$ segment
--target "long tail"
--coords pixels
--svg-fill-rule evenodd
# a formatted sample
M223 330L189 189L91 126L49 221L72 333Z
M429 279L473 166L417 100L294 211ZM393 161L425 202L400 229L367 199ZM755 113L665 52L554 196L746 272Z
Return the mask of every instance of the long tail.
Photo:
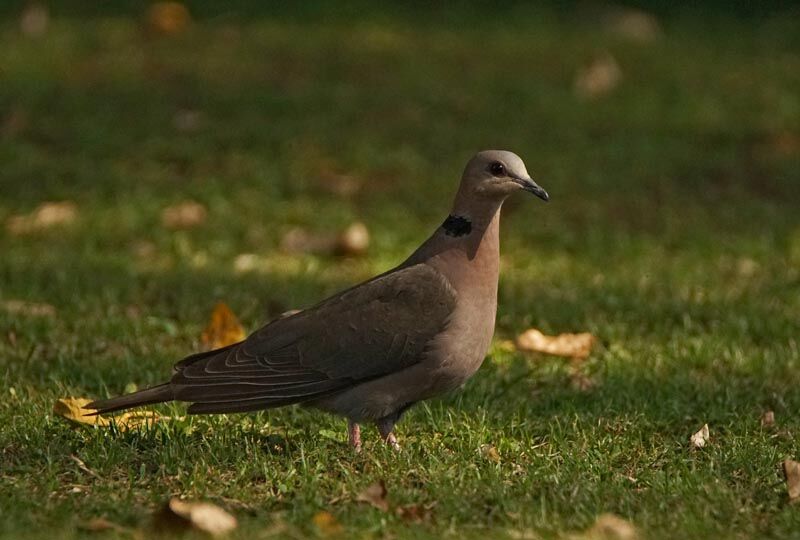
M172 401L174 398L172 389L170 383L166 383L121 396L104 400L97 400L85 406L88 409L95 409L97 414L107 413L145 405Z

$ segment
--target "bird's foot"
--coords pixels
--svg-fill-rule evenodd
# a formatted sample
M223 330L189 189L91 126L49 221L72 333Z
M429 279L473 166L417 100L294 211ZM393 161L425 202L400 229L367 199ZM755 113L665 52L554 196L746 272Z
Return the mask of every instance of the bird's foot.
M348 421L348 436L349 442L353 449L355 453L360 453L362 447L360 431L360 427L358 423L352 421Z
M400 446L393 432L394 424L394 420L381 419L376 422L380 435L383 441L397 451L400 451Z
M392 433L390 433L384 437L384 440L392 449L396 451L400 451L402 449L401 448L396 438L396 436Z

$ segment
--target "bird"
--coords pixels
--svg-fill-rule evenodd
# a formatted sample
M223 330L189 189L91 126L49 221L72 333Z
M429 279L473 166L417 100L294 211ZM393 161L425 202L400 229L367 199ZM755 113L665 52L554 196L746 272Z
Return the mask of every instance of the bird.
M439 227L406 260L390 270L332 296L307 309L271 321L238 343L188 356L176 364L170 381L122 396L92 402L85 407L97 415L141 406L172 401L190 402L187 413L230 413L263 410L297 403L347 418L348 442L356 452L362 448L360 424L371 422L376 426L382 440L393 448L400 449L394 429L402 414L415 404L462 386L478 369L486 357L495 328L499 274L499 233L501 206L508 196L524 190L547 202L550 195L531 178L521 158L509 151L489 150L479 152L467 162L449 214Z

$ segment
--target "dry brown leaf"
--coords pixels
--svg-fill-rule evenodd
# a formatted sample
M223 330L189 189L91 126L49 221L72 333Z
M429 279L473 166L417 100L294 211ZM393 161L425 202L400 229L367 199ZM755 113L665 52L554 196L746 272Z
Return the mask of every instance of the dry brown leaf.
M343 531L343 528L334 515L326 511L319 511L313 516L312 521L323 537L327 537L340 535Z
M595 99L607 95L618 86L622 78L622 72L620 67L614 58L609 54L605 54L596 58L587 66L579 70L576 76L574 86L576 94L580 97L586 99Z
M161 214L162 225L167 228L172 229L188 229L201 225L206 221L207 213L206 207L197 201L187 200L164 208Z
M286 252L295 254L304 253L330 253L336 248L336 239L329 235L315 234L299 227L295 227L286 232L281 241L281 249Z
M49 12L47 7L37 2L33 2L28 4L20 16L19 25L20 30L23 35L34 38L42 36L46 33L49 23Z
M118 524L114 523L103 517L93 518L79 525L80 529L91 532L103 532L112 530L119 533L129 533L131 530Z
M410 504L397 507L395 513L398 517L405 521L416 523L431 522L433 514L432 509L436 506L436 502L424 505L420 504Z
M339 166L336 162L326 158L317 158L316 163L312 163L315 160L309 160L307 153L304 156L304 164L311 163L309 171L310 177L315 178L320 189L341 197L346 198L353 196L360 190L363 184L362 179L347 172L343 172L343 168Z
M760 421L762 427L772 427L775 423L775 416L774 411L770 410L766 410L762 415Z
M786 480L788 494L790 501L795 501L800 500L800 462L789 459L786 459L783 463L783 469Z
M389 510L389 505L386 499L387 491L383 480L380 480L370 485L358 494L355 501L367 503L380 510L385 512Z
M77 424L105 427L115 424L119 429L126 430L159 421L161 417L153 411L135 411L123 413L111 418L95 414L93 409L86 409L85 406L94 401L90 399L69 397L59 399L54 403L53 413Z
M606 25L609 31L621 37L640 43L648 43L656 40L662 33L661 27L656 17L646 12L633 8L618 8L609 13L606 19Z
M283 237L281 243L281 249L288 253L301 253L326 255L357 256L363 255L368 250L370 238L367 227L363 223L354 222L338 235L313 233L301 228L296 227L289 230Z
M56 311L55 307L49 304L45 303L30 302L21 300L7 300L2 303L3 309L12 314L25 316L40 317L53 317L56 315Z
M485 458L495 463L500 463L501 457L498 451L494 445L490 444L483 444L479 449L480 454Z
M189 133L197 131L202 127L204 120L204 114L199 111L187 109L183 109L178 111L173 115L172 122L174 128L181 132Z
M370 240L369 232L366 226L360 222L354 222L347 227L339 236L335 250L336 254L348 256L356 256L363 255L367 250L369 246Z
M160 529L192 529L206 533L213 537L222 536L234 530L238 525L236 518L226 511L216 505L207 502L187 501L172 497L156 519L156 527Z
M237 342L241 341L246 338L246 332L235 315L224 302L218 302L215 306L213 310L208 324L201 335L201 341L208 350L218 349Z
M593 389L596 385L596 381L579 369L574 369L569 376L569 383L572 388L580 392L587 392Z
M585 533L584 537L589 539L604 540L635 540L639 536L636 527L628 521L614 514L607 513L599 515L594 524Z
M588 357L595 342L596 338L590 333L565 333L554 336L549 336L536 329L532 328L519 335L516 341L517 349L526 351L540 352L553 355L576 358L584 358Z
M164 2L156 2L151 5L147 13L147 22L150 29L158 33L169 35L179 33L186 29L191 21L191 17L187 8L179 2L174 2L166 1Z
M17 106L15 106L8 111L0 122L0 138L5 137L14 137L24 131L29 124L28 117L24 109Z
M41 204L29 214L21 215L15 215L8 218L6 225L8 232L14 235L19 235L26 234L58 226L67 225L74 222L78 216L78 209L75 203L68 201L59 201L57 202L46 202Z
M693 448L701 449L705 446L709 439L709 429L708 424L704 424L702 428L691 436L690 441Z

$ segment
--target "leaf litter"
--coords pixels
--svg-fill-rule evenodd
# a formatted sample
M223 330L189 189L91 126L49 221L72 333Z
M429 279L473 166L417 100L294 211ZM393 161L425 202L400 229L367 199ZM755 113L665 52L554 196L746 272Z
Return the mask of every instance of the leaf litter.
M195 530L206 533L213 537L222 536L237 528L238 523L235 517L225 510L214 504L200 501L188 501L173 496L157 515L154 524L157 531Z
M516 344L519 351L538 352L558 356L580 359L584 359L589 356L597 339L589 332L577 333L564 333L554 336L546 335L536 328L530 328L517 337Z
M122 413L110 418L97 414L95 410L84 408L94 400L83 398L66 397L58 399L55 403L53 409L54 414L78 425L83 425L103 427L109 427L113 425L122 430L127 430L154 423L165 418L152 411L137 410Z
M708 424L704 424L700 430L695 433L691 436L690 441L692 448L699 449L705 447L709 439L710 435L709 428Z
M221 348L242 341L247 337L245 330L232 310L223 302L218 302L213 309L208 324L201 334L201 341L206 350L211 350Z

